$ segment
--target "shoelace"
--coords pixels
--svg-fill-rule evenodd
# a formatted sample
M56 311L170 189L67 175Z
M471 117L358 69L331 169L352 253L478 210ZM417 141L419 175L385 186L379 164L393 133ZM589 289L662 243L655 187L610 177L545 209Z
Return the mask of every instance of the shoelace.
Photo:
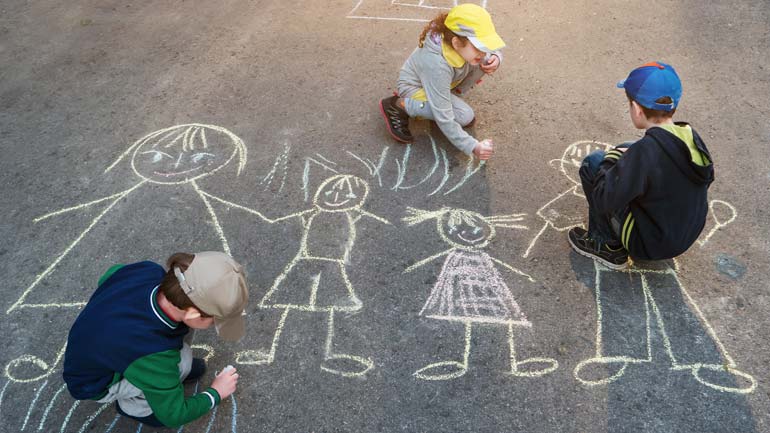
M402 118L403 117L400 112L397 108L391 106L386 109L386 113L388 114L389 120L394 127L401 133L405 133L403 129L404 125ZM407 121L408 123L408 118Z

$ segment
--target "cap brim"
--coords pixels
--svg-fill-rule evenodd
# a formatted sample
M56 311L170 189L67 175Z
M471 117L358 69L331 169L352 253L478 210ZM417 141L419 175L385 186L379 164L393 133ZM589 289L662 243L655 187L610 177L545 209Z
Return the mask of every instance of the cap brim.
M237 341L243 337L245 333L245 321L243 315L237 315L232 317L221 319L214 318L215 328L220 338L229 341Z
M506 45L502 39L495 33L480 38L473 36L468 36L468 40L478 49L486 53L492 53L502 48Z
M618 82L617 81L616 87L619 88L624 88L626 80L625 79Z

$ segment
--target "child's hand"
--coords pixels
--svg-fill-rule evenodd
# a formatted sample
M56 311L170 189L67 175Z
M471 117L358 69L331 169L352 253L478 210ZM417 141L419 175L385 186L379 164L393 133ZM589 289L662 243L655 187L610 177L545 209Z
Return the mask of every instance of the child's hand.
M492 140L488 139L479 142L473 150L473 153L481 160L486 160L490 158L494 152Z
M234 368L226 369L217 375L211 385L211 388L215 389L223 400L235 391L239 376Z
M480 67L485 74L491 74L497 70L500 64L499 56L493 54L489 56L487 60L481 63Z

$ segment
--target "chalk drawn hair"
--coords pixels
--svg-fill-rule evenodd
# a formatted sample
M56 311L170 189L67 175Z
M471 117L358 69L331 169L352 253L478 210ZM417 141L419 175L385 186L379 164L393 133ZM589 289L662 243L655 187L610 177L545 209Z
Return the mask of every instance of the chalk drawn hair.
M227 129L218 126L194 123L173 126L153 132L141 138L135 142L118 157L104 172L107 173L129 154L136 151L146 144L151 143L155 145L162 142L167 147L179 142L183 151L188 151L196 147L198 141L201 147L207 148L206 131L222 134L229 138L233 147L233 154L218 168L208 173L210 174L227 164L234 158L237 158L238 164L237 174L239 175L246 164L247 156L247 150L242 140Z

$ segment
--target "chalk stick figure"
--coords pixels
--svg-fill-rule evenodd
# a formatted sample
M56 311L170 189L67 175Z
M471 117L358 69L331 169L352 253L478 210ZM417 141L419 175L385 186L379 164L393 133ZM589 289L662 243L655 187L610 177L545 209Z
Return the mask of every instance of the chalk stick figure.
M583 158L594 150L606 150L610 148L610 144L589 140L585 140L570 144L565 150L561 158L550 161L550 166L556 164L558 170L572 184L569 188L548 202L536 212L537 216L542 219L544 223L538 233L534 236L522 257L528 257L532 249L538 240L549 227L562 232L574 227L583 225L585 201L580 180L577 175Z
M430 211L408 208L409 215L402 219L410 226L432 219L436 220L436 229L443 240L452 247L448 250L419 261L407 268L404 272L410 272L442 256L446 256L441 271L425 305L420 312L421 316L433 319L460 322L465 325L465 343L462 361L444 361L431 364L413 373L417 378L427 380L445 380L460 377L466 373L469 365L469 355L473 325L486 324L499 326L507 329L509 347L510 373L515 376L537 377L550 373L558 367L558 361L550 358L531 358L518 360L514 344L514 326L531 327L531 322L526 318L495 265L499 265L532 282L533 277L487 254L483 249L495 235L495 227L527 228L514 223L522 220L524 214L485 217L475 212L454 208L443 208L437 211Z
M756 388L757 382L751 375L739 370L703 314L678 277L678 265L675 259L673 267L664 262L650 262L639 264L622 271L612 270L595 261L595 289L597 316L595 355L580 362L574 369L574 378L586 385L593 386L611 383L622 377L628 367L652 362L651 326L656 326L661 336L666 353L671 363L671 370L689 371L697 381L706 386L720 391L744 394L752 392Z
M105 174L131 153L131 168L139 179L138 183L127 190L88 202L51 212L35 219L35 223L61 214L78 211L100 203L108 203L107 207L93 219L89 225L68 246L24 291L17 301L7 310L7 314L22 309L79 308L85 305L85 300L71 300L67 302L52 302L49 297L47 302L27 302L27 298L36 286L53 272L64 258L69 255L94 227L119 203L146 184L155 184L169 186L178 186L182 184L191 184L210 216L224 251L230 253L228 243L208 198L213 196L204 192L198 185L198 180L216 173L234 160L238 163L237 172L240 173L246 162L247 150L241 139L225 128L201 124L183 124L159 130L138 139L106 169ZM5 370L7 376L17 382L38 381L50 375L60 361L64 348L59 350L54 362L48 363L36 356L24 355L9 362ZM15 371L27 371L31 368L42 370L41 374L33 377Z
M283 310L272 341L269 351L250 350L239 353L235 361L241 364L271 364L275 358L275 354L289 311L322 312L328 315L324 360L321 366L323 371L347 377L362 376L374 366L371 359L353 355L334 353L333 348L334 324L335 313L358 311L363 307L348 277L347 268L356 238L356 225L363 216L385 224L390 224L387 220L363 210L369 191L368 183L356 176L340 174L326 179L318 188L313 199L314 208L275 219L267 218L257 211L251 211L271 223L297 217L301 218L303 230L299 251L276 279L260 302L260 307Z

